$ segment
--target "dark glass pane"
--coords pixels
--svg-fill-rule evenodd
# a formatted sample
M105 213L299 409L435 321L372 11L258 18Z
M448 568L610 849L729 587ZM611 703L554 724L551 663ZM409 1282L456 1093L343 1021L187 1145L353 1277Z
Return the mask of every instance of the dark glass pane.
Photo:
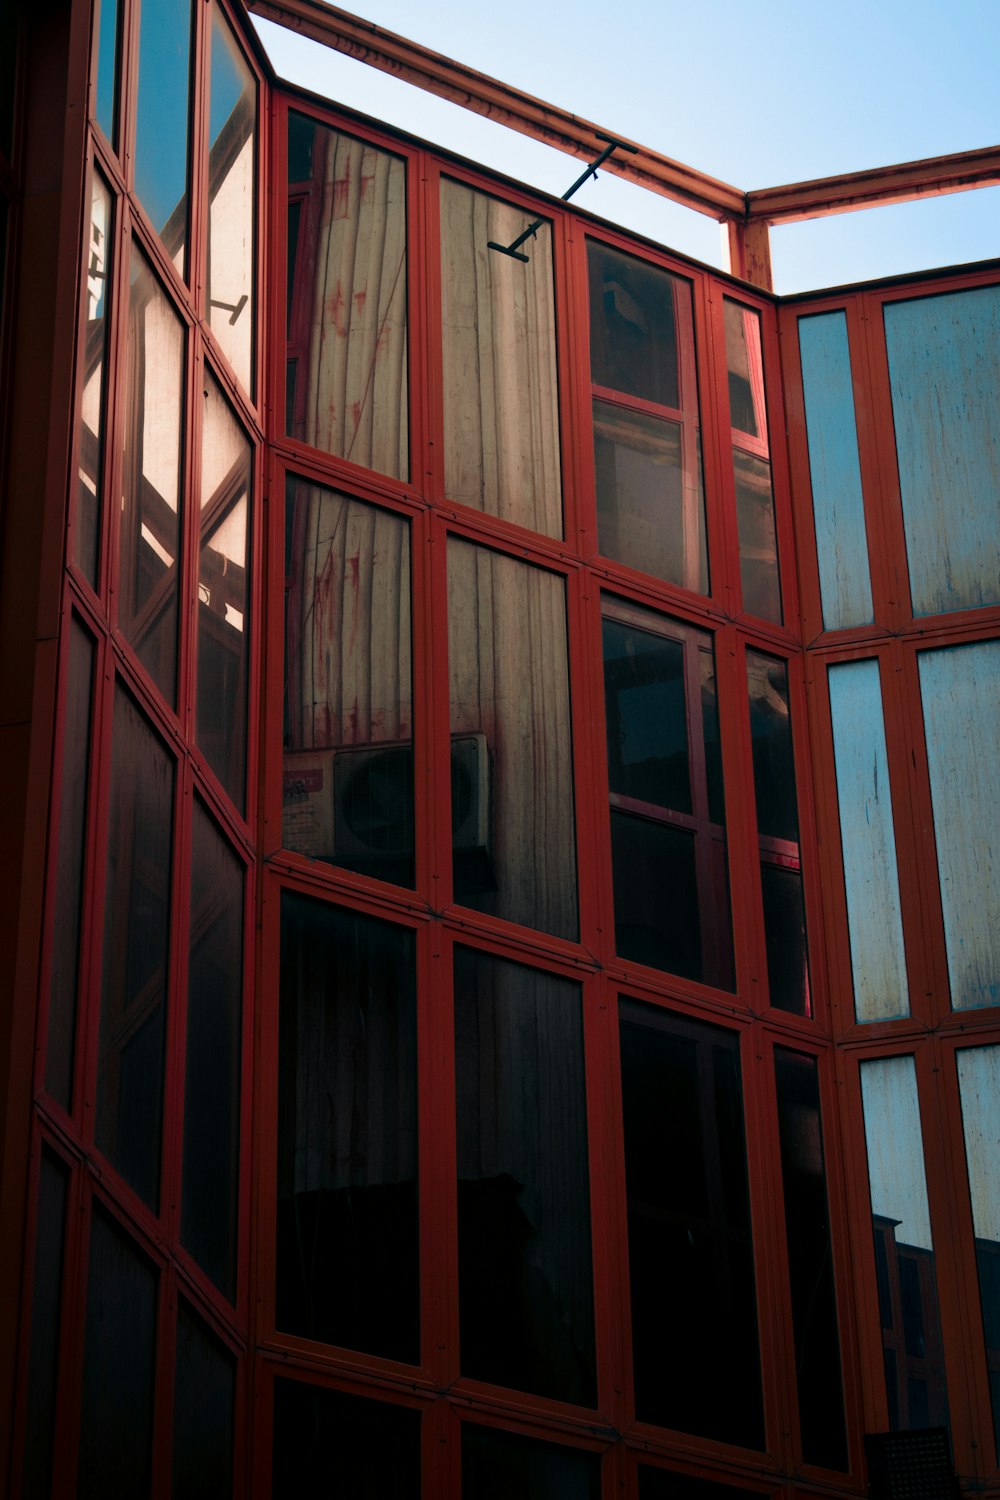
M454 802L468 811L453 826L455 900L481 911L574 940L578 931L575 834L565 582L562 577L452 537L448 544L449 657L453 746L469 746L452 760Z
M412 932L288 892L282 899L282 934L279 1064L277 1323L286 1332L412 1363L419 1360L415 962Z
M304 1500L326 1500L332 1496L353 1500L420 1500L420 1414L403 1406L375 1401L280 1378L274 1387L273 1494L300 1497Z
M1000 1445L1000 1184L997 1172L997 1143L1000 1139L1000 1045L960 1049L956 1055L975 1244L983 1329L995 1438Z
M578 984L483 954L459 948L455 968L459 1277L462 1374L485 1381L588 1406L596 1402L593 1298L581 996Z
M196 740L234 803L242 811L245 806L247 716L247 677L249 646L250 480L251 447L212 377L206 371L204 417L202 433Z
M24 1500L43 1500L50 1495L61 1313L66 1203L69 1171L44 1147L41 1157L35 1252L31 1332L27 1393L27 1413L21 1495Z
M462 1431L462 1500L534 1500L600 1500L600 1463L597 1455L563 1447L507 1432L464 1424Z
M554 537L563 535L551 224L541 223L523 248L527 263L490 249L490 244L509 245L531 221L527 212L443 177L441 181L441 273L445 490L449 498Z
M733 988L732 947L713 642L709 634L633 607L625 611L607 598L603 626L605 688L617 950L620 956L723 988Z
M95 648L91 637L73 615L70 631L63 738L63 753L59 839L52 949L52 968L45 1068L46 1089L68 1112L71 1108L82 906L93 677Z
M134 1500L149 1493L151 1470L152 1408L155 1345L156 1273L108 1216L95 1205L91 1231L79 1462L76 1495L79 1500Z
M113 753L97 1091L96 1144L155 1212L159 1194L170 904L173 763L129 697L119 688L115 697Z
M232 1493L232 1471L235 1363L232 1355L215 1339L182 1299L178 1309L174 1408L172 1493L176 1500L223 1500Z
M810 1004L794 766L786 663L748 649L746 656L754 777L770 1005L801 1015L810 1014Z
M112 145L117 145L117 107L120 70L118 60L118 29L119 7L118 0L97 0L98 14L98 52L96 65L95 116L97 122Z
M723 302L731 427L752 438L767 439L767 428L760 335L759 316L754 310L741 306L726 297Z
M295 259L288 262L291 310L288 328L288 357L297 360L299 373L289 434L329 453L396 478L408 478L406 167L402 160L292 113L289 118L289 180L296 183L295 196L300 205Z
M682 405L678 359L678 336L675 299L690 302L690 286L663 270L588 239L590 307L591 372L593 383L676 410Z
M17 90L17 72L19 37L19 6L7 3L0 7L0 151L11 164L13 157L14 115ZM0 253L0 272L3 263ZM2 237L0 237L0 249L2 249Z
M410 611L410 530L404 517L289 477L286 496L286 702L283 829L283 847L411 888L414 882L413 729Z
M765 1500L758 1492L748 1491L725 1484L645 1465L638 1465L639 1500Z
M118 603L120 626L163 695L173 703L176 683L178 576L181 535L184 365L184 331L144 257L133 246L129 316L125 446L121 524L120 588Z
M98 559L103 491L105 380L108 333L108 290L113 270L111 248L113 196L97 170L91 173L91 212L88 235L85 240L86 322L80 351L79 392L75 560L94 589L98 584Z
M806 1461L842 1471L848 1467L837 1312L833 1272L817 1067L814 1059L776 1047L774 1056L785 1219L796 1352L796 1371L803 1456Z
M689 434L682 422L665 420L594 399L593 408L599 549L603 555L703 595L709 587L700 452L696 434Z
M777 557L777 548L770 462L739 450L734 450L734 469L744 611L767 620L782 621L782 612Z
M212 7L209 143L208 311L211 328L243 385L252 394L253 333L255 320L254 267L256 81L217 5Z
M763 1421L738 1035L671 1015L653 1007L622 1000L620 1007L622 1076L633 1354L638 1419L753 1448L763 1447Z
M186 1047L181 1235L183 1244L231 1301L235 1296L242 1011L244 871L199 800L195 798L192 830L190 955Z
M135 183L137 195L182 277L186 272L191 7L183 0L141 0L135 150Z

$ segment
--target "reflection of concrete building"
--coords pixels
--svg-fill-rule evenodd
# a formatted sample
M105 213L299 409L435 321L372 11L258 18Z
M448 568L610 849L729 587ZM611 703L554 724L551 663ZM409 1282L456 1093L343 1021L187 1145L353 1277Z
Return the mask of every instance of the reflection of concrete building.
M898 179L877 174L747 196L646 150L608 164L728 222L738 277L725 276L271 79L243 12L229 5L76 0L62 8L16 7L3 39L0 193L3 233L2 769L5 891L0 930L11 999L0 1028L3 1460L11 1494L690 1497L863 1494L863 1433L946 1420L963 1483L996 1494L1000 1429L998 786L1000 643L1000 264L781 300L767 289L766 222L898 194ZM266 9L583 154L601 149L592 128L306 0L269 0ZM1000 154L913 169L908 191L1000 179Z

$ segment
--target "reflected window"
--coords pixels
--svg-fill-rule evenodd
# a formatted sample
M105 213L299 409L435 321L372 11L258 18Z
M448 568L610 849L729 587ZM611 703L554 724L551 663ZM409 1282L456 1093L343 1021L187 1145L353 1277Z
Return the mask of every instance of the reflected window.
M691 292L690 284L658 268L588 240L591 360L599 549L604 555L694 592L707 593L708 574Z
M235 1392L235 1360L182 1298L178 1305L174 1400L172 1493L176 1500L223 1500L232 1493L233 1443Z
M187 260L192 12L187 0L142 0L140 11L139 52L135 141L135 183L137 195L180 275L185 276Z
M94 85L95 103L95 118L112 146L117 146L117 112L120 76L119 57L119 0L97 0L98 17L97 54ZM8 96L13 98L13 88Z
M303 1497L339 1496L356 1500L420 1500L420 1412L398 1404L371 1400L351 1394L284 1378L274 1381L273 1494Z
M782 617L774 503L768 437L760 316L757 311L724 298L724 315L742 591L744 611L781 624Z
M287 434L324 451L395 478L408 478L406 167L402 160L290 111L288 118L288 315L286 365Z
M217 3L212 6L212 20L209 135L208 311L211 328L245 389L252 394L255 314L254 276L256 81Z
M603 630L605 691L615 913L616 948L619 956L727 990L733 988L733 957L713 640L709 633L605 597Z
M598 1500L601 1492L599 1455L492 1428L463 1424L462 1431L462 1500L533 1500Z

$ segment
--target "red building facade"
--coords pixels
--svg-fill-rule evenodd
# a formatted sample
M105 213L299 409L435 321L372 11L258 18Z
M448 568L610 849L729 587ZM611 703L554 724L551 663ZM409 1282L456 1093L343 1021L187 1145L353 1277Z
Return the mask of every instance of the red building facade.
M581 1496L857 1495L865 1490L864 1433L946 1426L963 1485L995 1490L1000 1436L997 827L1000 578L1000 272L996 264L794 299L708 269L364 118L276 84L240 10L124 0L15 15L5 153L3 630L6 894L2 918L13 996L4 1028L3 1379L11 1494ZM733 228L744 272L762 264L757 223Z

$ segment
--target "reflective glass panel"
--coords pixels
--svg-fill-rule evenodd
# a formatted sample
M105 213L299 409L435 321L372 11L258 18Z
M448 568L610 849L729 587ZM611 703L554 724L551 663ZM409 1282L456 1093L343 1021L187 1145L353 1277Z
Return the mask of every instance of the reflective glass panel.
M774 506L769 450L760 320L759 312L724 298L724 314L743 605L746 612L780 623L782 618Z
M786 662L748 650L746 655L758 839L763 900L770 1005L801 1015L811 1014L796 796Z
M846 313L839 310L798 319L798 330L824 629L840 629L872 622L874 618Z
M562 514L551 226L544 222L521 248L527 263L490 248L492 242L506 247L532 222L528 211L504 203L448 179L441 179L442 322L445 489L449 498L552 536L562 536Z
M97 0L98 14L98 40L95 85L95 119L112 145L117 145L117 110L119 75L118 56L118 29L119 7L118 0Z
M419 1359L415 945L411 931L288 892L282 898L277 1229L277 1325L288 1333L416 1364Z
M628 1244L636 1414L640 1420L753 1448L763 1447L763 1418L738 1035L628 1000L620 1001L621 1072L628 1221Z
M817 1064L816 1059L776 1047L774 1055L786 1239L796 1352L796 1375L803 1456L807 1462L843 1471L848 1465L837 1311L834 1283Z
M245 805L247 730L247 674L249 661L250 545L249 510L251 447L211 374L204 372L204 415L202 433L197 659L196 740L233 802L242 811Z
M111 252L112 194L96 169L91 174L91 213L88 236L85 242L86 320L80 352L80 383L77 446L77 487L75 559L93 589L98 585L98 558L103 491L105 380L108 333L108 288L113 269Z
M273 1494L300 1497L304 1500L326 1500L332 1496L353 1500L420 1500L420 1412L403 1406L380 1402L296 1381L277 1379L274 1388Z
M581 993L577 984L477 952L458 949L455 961L455 1018L461 1373L488 1382L590 1407L596 1403L593 1297Z
M915 1065L912 1055L862 1062L860 1071L866 1135L876 1266L890 1427L899 1430L947 1424L948 1416L934 1255L924 1169L921 1126Z
M185 275L188 220L190 59L192 20L191 6L184 0L142 0L140 11L139 52L135 149L135 187L139 198L181 276Z
M997 421L997 393L1000 382L1000 287L992 286L884 305L883 311L913 611L917 616L1000 603L1000 425Z
M693 450L682 422L674 422L595 400L593 406L599 549L605 555L684 588L703 594L709 589L700 453L695 436Z
M1000 1179L997 1168L1000 1151L1000 1046L959 1049L956 1056L964 1132L989 1383L995 1438L1000 1445Z
M462 1500L508 1500L515 1495L520 1500L600 1500L600 1464L598 1455L552 1444L509 1432L466 1424L462 1428Z
M404 161L291 112L288 118L290 251L288 263L289 290L286 403L289 435L337 456L397 478L408 477L406 170Z
M48 1500L51 1490L54 1430L62 1301L62 1285L67 1198L69 1172L50 1151L42 1147L36 1228L29 1362L27 1377L27 1415L20 1495L23 1500Z
M91 703L95 654L93 640L74 615L71 625L65 698L58 861L56 875L54 933L45 1072L46 1088L68 1112L71 1106L83 891L83 876L90 753Z
M219 7L214 3L212 9L209 139L208 313L211 327L245 389L252 394L255 314L254 269L256 82Z
M235 1360L193 1312L183 1298L178 1305L174 1400L172 1493L176 1500L224 1500L232 1491L233 1426L235 1390Z
M677 411L682 405L681 356L680 344L684 341L690 321L690 285L662 269L588 239L591 374L594 384Z
M286 681L283 826L284 848L412 888L414 881L413 722L411 675L410 523L399 515L290 477L286 489Z
M561 577L452 537L448 543L449 658L451 698L454 898L464 905L567 938L576 938L578 923L565 583Z
M150 1493L157 1277L155 1271L101 1207L95 1205L91 1225L79 1459L75 1495L81 1500L125 1500Z
M635 607L623 608L606 597L603 627L605 698L610 795L616 943L619 956L723 988L733 987L732 942L713 641L708 633Z
M895 1019L910 1014L890 789L878 661L866 660L832 665L828 673L848 919L857 1021Z
M918 660L952 1004L954 1010L1000 1005L1000 931L996 918L1000 905L1000 772L996 753L1000 742L1000 641L986 641L918 654Z
M95 1130L97 1145L154 1212L159 1198L170 908L171 844L174 764L130 698L119 687L115 698L103 968Z
M235 1296L241 1061L244 871L198 797L193 802L190 929L186 1039L181 1235L183 1244L231 1301Z
M183 437L184 331L147 262L133 243L129 315L125 445L121 515L121 551L118 605L120 626L159 689L171 704L175 699Z

